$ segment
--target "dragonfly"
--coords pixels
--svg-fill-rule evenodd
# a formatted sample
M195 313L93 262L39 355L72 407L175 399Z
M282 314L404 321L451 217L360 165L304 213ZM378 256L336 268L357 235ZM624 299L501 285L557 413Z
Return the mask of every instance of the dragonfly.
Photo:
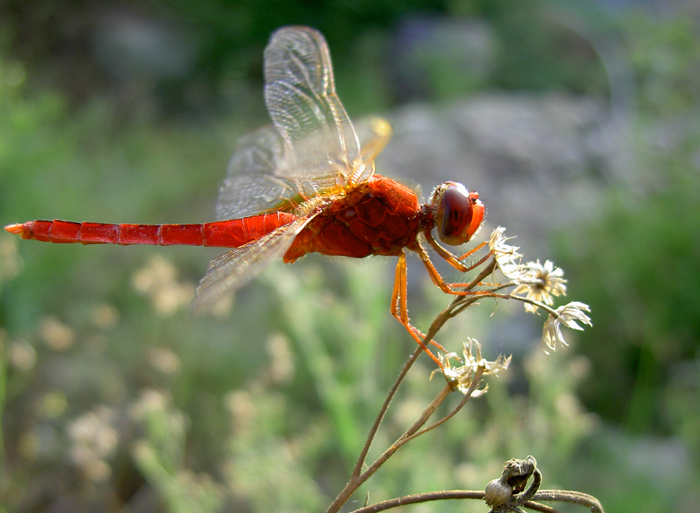
M464 284L446 282L433 264L423 241L456 269L466 273L465 257L482 245L459 258L436 241L432 233L443 243L454 247L469 242L484 222L485 208L477 193L452 180L435 187L429 202L421 204L415 191L395 180L375 173L375 160L391 137L390 123L377 117L354 126L336 93L330 53L324 35L310 27L290 26L274 31L264 53L265 102L273 123L241 138L229 165L227 176L220 188L216 210L217 221L200 224L113 224L56 220L37 220L5 226L5 230L26 239L57 243L107 244L186 245L232 248L226 253L213 259L199 284L193 306L196 311L206 310L257 276L269 263L280 259L289 264L309 253L357 258L373 255L398 256L390 308L391 313L408 331L414 340L441 366L440 362L424 343L424 334L410 323L408 314L406 250L418 254L433 283L446 293L460 295Z

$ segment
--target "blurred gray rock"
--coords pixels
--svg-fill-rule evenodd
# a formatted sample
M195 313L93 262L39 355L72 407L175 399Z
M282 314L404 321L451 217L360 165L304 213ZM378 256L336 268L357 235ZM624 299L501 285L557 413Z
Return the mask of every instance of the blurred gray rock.
M396 134L378 160L378 173L407 178L428 189L446 180L462 182L467 188L478 191L487 208L487 230L499 225L506 226L508 234L519 236L515 244L522 247L528 259L545 259L550 255L542 249L551 231L594 218L600 195L612 167L612 154L616 144L611 144L607 113L603 106L589 99L557 96L540 96L486 95L472 98L448 107L437 108L424 104L414 104L396 111L389 117ZM430 194L430 190L423 189L424 199Z
M137 80L153 80L184 76L194 66L195 48L193 40L182 30L159 20L143 17L133 13L107 11L97 18L93 32L93 49L97 62L115 79L120 81Z

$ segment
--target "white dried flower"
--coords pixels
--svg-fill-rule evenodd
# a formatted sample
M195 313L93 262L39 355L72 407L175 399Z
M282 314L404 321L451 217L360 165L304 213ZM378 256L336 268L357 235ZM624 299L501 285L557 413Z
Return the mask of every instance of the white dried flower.
M553 305L553 296L566 295L566 281L563 277L563 270L560 268L555 268L553 263L548 260L543 264L538 261L536 262L529 262L523 267L523 271L521 275L518 279L519 284L513 292L512 295L524 295L525 298L541 302L547 305ZM537 307L529 303L525 303L525 308L527 312L537 313Z
M483 368L482 375L498 375L501 371L506 370L511 360L511 356L505 358L502 354L494 361L487 361L482 357L480 344L474 339L468 338L463 347L463 360L459 366L453 367L450 360L458 357L455 353L449 353L445 355L440 355L441 362L443 366L442 372L448 381L454 384L454 388L466 395L472 385L474 376L479 368ZM473 391L472 397L477 397L486 392L486 388Z
M507 277L514 280L518 279L520 275L520 270L523 266L519 263L522 255L518 253L519 247L507 244L506 242L515 237L505 237L505 227L498 226L492 233L489 242L489 248L493 253L499 268L503 273Z
M542 345L546 353L548 348L553 351L557 349L557 344L568 345L563 336L561 329L562 324L568 328L581 331L584 329L579 323L592 326L592 322L589 316L585 312L590 312L590 308L587 304L580 302L574 301L555 309L556 315L550 314L543 327Z
M81 468L88 478L94 481L103 481L111 475L111 468L107 461L113 454L117 446L119 438L118 433L113 426L116 418L112 410L104 406L100 406L95 410L87 413L69 422L66 428L71 443L70 450L70 457L74 464Z
M194 284L179 279L177 270L171 262L161 257L154 257L142 268L136 271L132 276L132 285L137 291L149 296L157 313L164 317L173 316L178 309L190 304L194 296Z

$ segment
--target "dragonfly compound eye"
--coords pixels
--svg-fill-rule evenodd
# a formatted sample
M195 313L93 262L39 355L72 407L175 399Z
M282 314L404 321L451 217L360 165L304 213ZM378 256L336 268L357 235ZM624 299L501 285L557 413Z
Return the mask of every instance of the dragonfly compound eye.
M462 184L454 182L447 182L439 188L436 198L438 200L436 221L440 240L447 244L456 246L468 242L478 230L483 222L485 211L483 203L479 200L478 193L468 191Z

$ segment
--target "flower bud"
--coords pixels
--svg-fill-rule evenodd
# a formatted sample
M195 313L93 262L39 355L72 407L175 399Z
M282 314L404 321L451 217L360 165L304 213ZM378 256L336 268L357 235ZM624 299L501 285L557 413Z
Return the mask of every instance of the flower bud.
M511 499L513 492L510 486L509 486L502 480L500 478L490 481L485 488L485 501L488 506L492 508L495 508L504 504Z

